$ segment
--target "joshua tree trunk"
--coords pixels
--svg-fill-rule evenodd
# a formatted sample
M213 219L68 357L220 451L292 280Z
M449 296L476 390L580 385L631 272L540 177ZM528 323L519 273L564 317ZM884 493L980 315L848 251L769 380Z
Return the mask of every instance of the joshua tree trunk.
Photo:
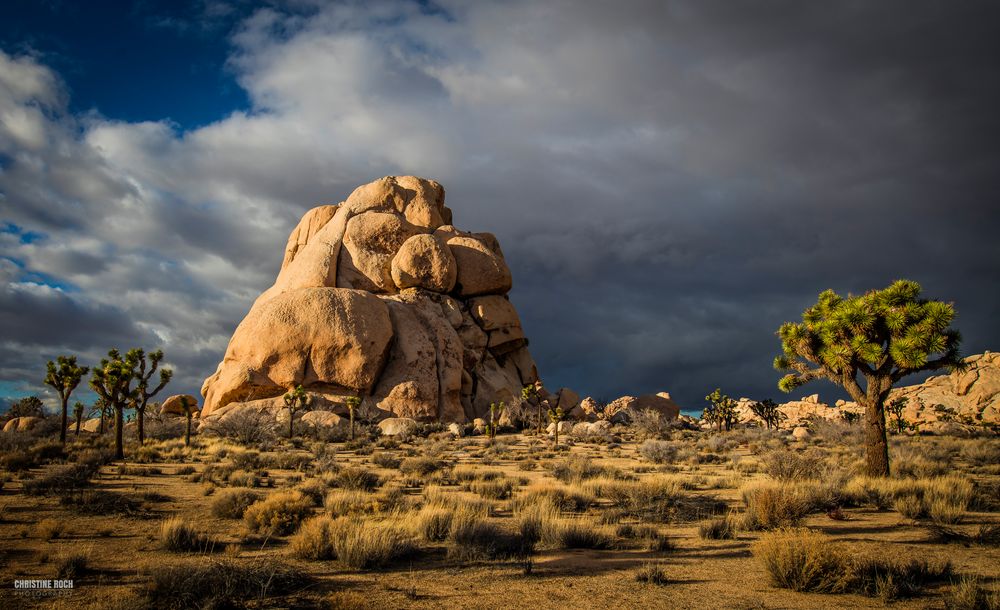
M541 401L540 397L535 399L538 401L537 418L537 433L540 437L542 434L542 410Z
M554 445L558 447L559 441L559 422L555 422L554 425Z
M66 439L66 429L68 424L67 415L67 405L69 397L66 393L61 398L61 419L60 442L65 445Z
M290 407L289 412L289 433L288 437L289 439L293 438L294 428L294 411Z
M124 408L121 406L115 406L115 459L124 459L123 446L123 436Z
M187 421L186 425L185 446L190 446L190 439L192 419L192 415L189 411L186 415L186 419Z
M144 435L144 413L146 406L145 404L136 407L137 415L137 432L139 445L142 446L144 443L145 436Z
M75 431L75 435L78 436L80 431L81 426L82 412L81 414L77 414L76 419Z
M350 436L350 440L355 440L355 416L354 409L353 407L349 409L349 418Z
M100 413L100 417L99 434L103 435L105 431L105 414L103 410L103 408Z

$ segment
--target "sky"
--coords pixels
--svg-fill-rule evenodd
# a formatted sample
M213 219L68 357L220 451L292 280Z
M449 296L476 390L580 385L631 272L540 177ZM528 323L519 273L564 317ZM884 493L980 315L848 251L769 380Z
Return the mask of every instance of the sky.
M771 361L781 348L774 332L783 321L797 320L823 289L859 294L903 277L921 282L927 296L955 303L966 355L1000 348L1000 44L997 3L924 1L758 2L687 1L319 2L7 0L0 8L0 402L35 393L54 406L53 393L41 384L46 360L68 353L94 364L109 347L162 348L176 375L165 393L196 392L221 359L232 331L280 268L286 237L306 209L343 200L355 187L385 175L418 175L442 182L458 228L497 234L515 279L512 294L545 385L605 399L667 390L687 409L698 409L715 386L733 396L783 399ZM841 398L834 386L814 383L795 392Z

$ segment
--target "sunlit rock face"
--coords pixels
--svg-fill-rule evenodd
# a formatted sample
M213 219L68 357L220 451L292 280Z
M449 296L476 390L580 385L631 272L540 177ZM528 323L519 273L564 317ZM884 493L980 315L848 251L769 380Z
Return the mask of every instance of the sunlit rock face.
M346 396L359 395L384 414L426 421L465 422L488 414L490 403L520 397L520 388L539 379L516 309L506 296L513 282L497 238L489 233L466 233L454 227L442 185L422 178L389 176L359 187L341 204L316 207L305 214L287 240L282 267L273 286L260 295L234 333L218 370L203 383L204 417L231 411L231 403L269 404L292 387L300 384L319 401L338 411Z

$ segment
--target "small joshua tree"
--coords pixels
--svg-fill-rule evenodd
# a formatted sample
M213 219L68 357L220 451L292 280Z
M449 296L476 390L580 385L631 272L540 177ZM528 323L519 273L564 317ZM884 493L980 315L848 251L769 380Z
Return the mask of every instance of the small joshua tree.
M717 425L718 431L722 431L723 425L728 432L736 419L736 411L737 401L722 393L720 388L716 388L713 392L704 398L711 404L703 412L703 417L708 421Z
M141 446L145 441L144 427L144 414L149 400L163 389L172 378L173 372L169 369L160 369L159 374L159 383L151 390L149 389L151 380L156 372L163 357L163 350L157 350L148 354L148 362L146 353L141 349L137 351L138 363L138 369L135 374L137 382L133 406L136 412L138 441Z
M955 315L953 304L920 298L921 288L915 281L899 280L884 289L871 291L863 295L844 298L829 290L820 294L817 303L804 311L801 323L787 322L778 329L783 353L774 360L774 368L788 373L777 384L782 391L788 392L812 380L823 378L842 386L864 410L866 432L866 475L884 478L890 474L885 412L885 403L894 384L911 374L941 369L962 370L965 366L959 354L960 334L949 327Z
M193 415L197 410L197 404L189 397L183 394L180 399L180 405L186 417L185 446L190 446L190 439Z
M891 416L897 435L902 433L908 428L908 423L904 417L904 412L908 402L908 397L903 396L895 399L891 401L886 405L886 409Z
M124 412L127 405L135 400L137 390L131 386L136 376L140 350L132 349L123 357L117 348L108 351L108 358L102 359L100 364L91 371L90 386L104 402L108 406L114 410L115 416L115 459L124 459L123 442Z
M288 438L291 439L294 433L294 414L307 406L310 400L308 395L302 386L298 385L283 396L284 402L289 413L289 433Z
M58 356L55 362L48 361L44 383L54 388L58 394L61 404L61 418L60 441L64 445L66 441L67 415L67 407L70 396L79 384L81 380L89 371L88 367L77 366L77 356Z
M537 409L537 432L540 437L542 433L543 414L542 407L543 400L539 396L538 390L540 386L540 381L533 384L525 385L522 389L522 399L529 402L534 399Z
M357 410L361 403L360 397L356 396L350 396L345 400L349 413L349 420L350 440L355 440L355 415Z
M496 436L498 425L498 421L497 414L502 412L506 406L504 402L502 401L498 403L490 403L490 419L487 430L487 434L491 440L496 438Z
M558 447L559 435L559 425L564 417L564 413L561 407L557 406L554 410L550 408L548 409L547 413L551 423L554 424L554 445Z
M75 429L75 435L78 436L80 431L82 417L85 410L85 406L82 402L78 401L74 405Z
M779 406L773 399L766 399L759 402L755 402L750 405L751 411L765 423L767 429L777 428L782 420L787 417L784 413L780 411Z

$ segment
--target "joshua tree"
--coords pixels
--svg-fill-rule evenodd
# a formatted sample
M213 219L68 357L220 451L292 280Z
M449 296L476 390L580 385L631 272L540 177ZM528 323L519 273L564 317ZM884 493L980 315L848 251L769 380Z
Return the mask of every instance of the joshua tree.
M81 401L77 401L74 406L75 428L75 435L78 436L80 431L82 417L85 410L85 406Z
M349 413L349 418L350 440L355 440L355 414L357 409L361 403L360 397L356 396L350 396L345 400Z
M731 428L736 419L736 409L737 401L722 393L720 388L716 388L712 393L704 398L711 404L703 412L703 416L708 422L716 424L720 433L724 425L728 432Z
M547 412L549 418L552 424L554 424L554 445L558 447L559 433L559 425L564 417L564 413L561 407L557 406L554 410L550 408Z
M42 401L36 396L27 396L16 401L11 405L6 415L6 419L12 419L18 417L44 417L44 406Z
M289 413L289 433L288 438L291 439L294 433L294 413L306 407L310 401L309 396L300 384L283 396L284 402Z
M189 397L185 395L180 396L180 405L186 417L186 423L185 446L190 446L190 439L192 419L193 415L197 410L197 404Z
M99 430L99 434L103 435L105 432L105 423L107 419L111 414L112 409L108 405L102 398L98 397L93 404L89 413L92 418L95 415L100 418Z
M548 401L543 401L539 396L538 391L541 383L537 382L534 384L530 384L523 386L521 394L523 400L531 402L532 397L535 401L537 409L537 432L539 436L542 434L542 426L543 418L542 403Z
M89 371L88 367L77 366L77 356L58 356L55 362L48 361L44 383L54 388L59 396L61 404L61 418L60 441L64 445L66 441L67 415L67 407L70 396L79 384L81 380Z
M136 389L131 385L136 376L136 369L139 362L141 350L135 349L129 350L123 358L118 349L111 349L108 353L108 358L102 359L100 365L93 369L89 385L108 406L114 410L115 416L115 459L123 459L123 436L124 410L128 404L134 401L136 396Z
M750 410L766 424L767 429L777 428L781 420L786 418L786 415L780 411L779 406L773 399L766 399L759 402L755 402L750 405Z
M159 384L150 391L150 382L156 372L163 357L162 349L148 354L148 372L147 368L147 356L142 349L136 350L138 359L138 369L135 374L137 383L133 400L133 407L136 411L138 440L141 446L144 442L144 413L149 400L163 389L167 383L171 380L173 373L171 369L160 369L159 374Z
M804 311L802 323L785 322L778 331L784 353L773 361L776 370L789 372L779 381L779 389L788 392L814 379L826 379L844 387L853 399L864 408L866 432L866 475L878 477L888 476L890 471L886 431L885 402L894 384L910 374L947 368L953 370L965 368L959 354L960 334L949 327L955 315L953 304L920 298L921 286L914 281L898 280L887 288L844 298L829 290L820 294L817 303ZM865 381L862 388L859 376Z
M886 405L886 409L892 417L893 423L897 434L903 433L908 425L904 417L904 412L908 402L908 398L904 396L895 399L891 401Z
M496 414L503 411L506 405L502 400L499 404L495 403L490 403L490 420L487 432L490 439L495 439L498 427Z

